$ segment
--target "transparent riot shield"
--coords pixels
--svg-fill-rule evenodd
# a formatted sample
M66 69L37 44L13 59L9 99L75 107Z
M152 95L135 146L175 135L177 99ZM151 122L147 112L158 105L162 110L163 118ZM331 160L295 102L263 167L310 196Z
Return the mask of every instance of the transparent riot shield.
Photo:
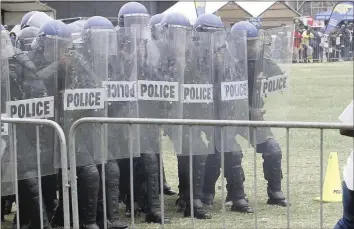
M36 45L35 58L31 58L24 52L18 53L15 57L11 59L14 71L9 83L10 99L6 104L7 116L15 118L23 118L48 119L58 121L58 116L56 106L56 101L58 96L57 83L59 69L60 57L70 43L70 40L64 40L60 38L43 36L36 40ZM16 151L17 171L17 179L25 179L50 175L56 173L56 158L60 158L59 152L56 146L58 142L58 140L54 129L46 125L40 126L36 126L32 124L19 124L12 125L10 139L10 143L13 147L9 149L13 155Z
M14 165L14 160L13 155L10 154L10 143L9 136L10 128L8 123L1 122L0 145L1 167L1 196L11 195L15 193L14 184L14 170L12 169ZM6 103L9 99L10 92L9 89L9 58L11 58L14 53L8 32L6 31L1 31L0 34L0 84L1 84L0 91L1 113L1 117L7 117L6 112Z
M191 38L191 30L179 27L169 27L155 32L158 34L159 39L154 41L159 51L159 56L154 56L154 52L150 54L149 63L156 70L154 73L158 82L165 82L171 85L169 88L170 99L166 101L161 101L158 108L160 112L160 118L169 119L183 119L183 107L180 99L181 93L177 87L184 82L184 78L186 62L186 50ZM168 136L173 144L175 153L179 156L182 152L182 126L170 125L165 125L162 127L164 136ZM176 88L171 86L176 84ZM160 151L162 151L162 146L160 146Z
M115 55L111 56L111 69L110 78L102 82L106 90L106 95L108 103L108 117L119 118L138 118L137 107L137 75L136 71L137 63L135 33L135 29L128 27L120 27L114 32L115 46L117 51ZM129 158L131 154L133 157L140 157L139 138L139 132L138 125L114 124L110 124L108 127L108 151L112 154L108 155L107 160L122 159Z
M151 31L149 21L150 23L150 15L146 14L133 14L129 15L125 15L123 18L125 27L131 27L135 29L136 33L136 35L135 35L137 39L148 40L152 39L151 38Z
M219 120L249 120L248 87L247 56L247 43L245 31L236 32L231 34L220 31L213 34L214 49L215 51L213 64L214 64L215 84L214 100L215 118ZM249 132L248 127L243 127L225 126L222 134L220 127L215 128L215 145L217 150L221 153L221 138L223 138L223 152L235 152L241 150L240 146L236 141L236 136L239 135L247 139Z
M85 117L107 117L107 110L105 105L106 101L106 93L104 88L101 83L109 78L109 52L114 53L114 49L109 46L109 36L112 31L98 28L86 30L82 40L83 42L80 47L70 49L68 56L65 80L65 86L63 98L63 103L64 121L62 124L68 137L70 128L75 121ZM106 139L107 131L106 125L86 123L81 125L76 129L74 139L68 139L69 142L75 141L75 152L70 152L70 154L75 154L77 167L93 164L99 164L104 162L108 156Z
M147 39L143 39L138 37L136 38L137 44L137 58L138 80L138 110L139 118L162 118L166 117L168 112L164 110L169 102L173 108L179 99L178 90L178 82L176 78L162 76L162 62L161 58L160 41ZM140 145L141 153L160 153L160 137L161 131L159 125L139 125L140 137Z
M260 34L261 47L260 58L257 59L254 64L255 68L253 76L249 82L252 86L252 93L250 92L252 99L252 107L250 110L250 116L251 120L264 121L287 121L289 113L288 104L289 100L291 67L292 66L293 36L294 26L288 26L286 27L280 27L263 31ZM255 128L251 131L252 143L259 144L277 136L283 136L284 132L278 128Z
M180 88L181 94L181 100L183 104L183 119L205 119L210 120L214 119L213 78L214 80L213 65L213 54L214 54L212 33L195 32L192 39L190 39L188 50L189 50L187 58L186 69L184 77L184 81ZM214 127L210 126L193 126L190 130L188 126L184 126L183 129L182 155L189 155L190 149L191 149L193 155L210 154L214 153Z

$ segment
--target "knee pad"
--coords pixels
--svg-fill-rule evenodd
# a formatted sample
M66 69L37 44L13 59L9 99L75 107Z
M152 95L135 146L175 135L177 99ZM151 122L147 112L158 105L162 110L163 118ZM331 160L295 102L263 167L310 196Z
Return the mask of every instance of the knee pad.
M208 155L194 155L192 161L193 159L193 163L196 164L201 165L205 165L206 163L206 162Z
M120 171L118 165L115 161L110 161L105 165L106 177L106 185L108 185L110 187L115 187L119 185L120 173Z
M232 179L241 178L241 182L245 180L245 177L242 165L243 154L242 151L237 151L235 152L230 152L225 154L227 155L225 158L225 177L228 179Z
M99 172L96 166L97 165L88 165L86 166L80 167L79 166L77 176L78 174L78 179L83 180L89 184L94 185L92 184L98 185L100 177L99 176Z
M35 178L30 178L25 180L26 182L27 187L28 185L28 189L31 193L32 194L36 196L40 195L39 194L39 187L38 178L34 177Z
M264 148L263 153L262 151L264 160L265 159L269 157L270 157L275 160L281 160L282 158L282 154L281 149L278 142L275 139L271 138L272 139L268 139L266 142L262 143Z
M153 153L149 153L147 154L142 154L141 157L143 161L146 174L147 173L158 173L159 168L158 163L157 155Z

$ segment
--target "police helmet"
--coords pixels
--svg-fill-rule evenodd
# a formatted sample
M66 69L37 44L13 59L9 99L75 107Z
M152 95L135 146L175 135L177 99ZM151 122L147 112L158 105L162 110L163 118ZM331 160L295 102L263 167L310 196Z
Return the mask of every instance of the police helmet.
M150 22L149 22L151 26L155 26L155 25L159 24L164 16L163 14L157 14L153 15L150 19Z
M39 12L37 11L31 11L27 13L23 16L23 17L20 24L22 30L23 29L26 27L27 27L27 23L30 18L34 13Z
M128 2L121 7L118 13L118 25L121 27L125 26L129 26L130 25L125 25L124 21L124 17L136 16L141 17L150 17L150 16L147 9L146 8L143 4L136 2Z
M236 33L239 31L245 31L247 36L247 38L248 40L253 39L257 39L258 37L258 31L257 27L253 24L247 21L241 21L234 24L231 29L231 33Z
M195 28L193 29L199 32L213 31L218 30L216 31L222 30L224 29L224 25L220 18L217 16L213 14L204 14L200 16L199 16L195 22L193 27Z
M96 28L99 29L114 29L114 27L111 21L110 22L107 18L100 16L94 16L85 21L83 28L83 30L92 29Z
M187 28L191 27L190 21L182 14L177 12L173 12L165 15L164 16L161 21L161 26L164 27L171 27L169 26L176 27L183 27Z
M240 32L243 32L242 36L246 35L247 37L247 56L248 60L256 60L260 58L261 58L263 50L263 40L259 39L259 31L256 26L251 23L251 22L246 21L242 21L237 23L231 28L231 34L236 35L240 35ZM245 35L244 33L245 31L246 33Z
M56 37L66 39L62 41L65 43L68 43L70 38L71 38L71 34L66 24L59 20L53 20L47 22L40 27L38 37L33 41L31 46L33 50L38 49L39 49L44 46L43 41L44 43L43 38L46 37Z
M31 49L31 45L33 41L39 34L39 29L35 27L26 27L20 31L16 39L16 48L17 48L23 51L30 51Z
M70 38L71 36L70 32L66 24L59 20L52 20L54 21L50 21L42 25L39 30L39 36L56 36L62 38Z

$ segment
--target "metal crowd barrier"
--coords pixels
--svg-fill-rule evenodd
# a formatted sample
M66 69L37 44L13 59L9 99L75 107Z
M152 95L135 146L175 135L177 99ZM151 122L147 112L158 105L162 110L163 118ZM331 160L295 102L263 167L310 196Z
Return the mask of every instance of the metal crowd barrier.
M41 228L43 228L43 207L42 203L43 198L42 193L41 175L40 156L41 153L39 145L39 126L44 125L50 127L54 129L58 137L59 141L61 161L60 161L62 172L63 205L64 217L64 229L70 229L70 223L69 190L68 171L67 152L67 148L65 135L63 131L59 125L55 122L50 120L43 119L11 118L1 118L1 123L8 123L13 125L13 134L16 135L16 124L32 124L36 125L36 139L37 145L36 149L37 159L37 166L38 180L39 192L40 212ZM19 209L20 205L18 197L17 172L17 161L15 161L14 166L14 185L16 198L17 210L16 214L17 228L20 228L19 216L20 218ZM16 159L17 157L17 152L15 148L13 157ZM2 180L0 183L0 197L2 185ZM0 178L1 176L1 168L0 170ZM1 214L1 207L0 209L0 216ZM0 228L1 229L1 223Z
M80 125L85 124L92 123L104 125L107 124L124 124L129 125L129 136L132 140L132 125L141 124L160 125L176 125L189 126L189 132L193 126L216 126L221 127L221 174L224 174L224 144L223 139L224 127L229 126L238 126L249 127L253 129L260 127L286 128L286 152L287 164L286 171L289 175L289 133L290 129L320 129L320 158L321 162L320 181L320 199L321 203L320 216L320 228L323 228L323 188L323 153L323 131L326 129L353 129L352 124L313 122L304 122L250 121L211 120L172 119L114 118L109 118L89 117L77 120L72 126L69 133L69 159L71 168L76 168L75 147L75 141L76 131ZM73 220L73 229L79 229L78 205L77 196L76 169L71 169L72 204ZM130 187L131 203L132 209L134 209L133 174L133 158L132 151L130 151ZM255 228L258 229L257 196L257 178L254 182L255 211L254 216L255 224ZM222 228L226 228L225 194L224 188L222 190L222 216L223 224ZM164 205L163 176L160 176L161 204L161 208L162 218L164 218ZM192 183L192 155L191 148L189 153L190 163L190 173L189 175L190 183ZM290 179L288 174L286 182L287 184L287 198L290 203ZM288 204L287 209L287 228L290 228L290 207ZM254 176L257 177L256 168L256 151L254 148ZM191 207L191 225L194 229L194 211ZM131 228L135 227L134 211L131 215ZM191 206L193 206L193 193L192 186L190 186ZM222 187L226 186L223 179L221 179ZM104 214L106 211L106 203L104 200ZM162 159L159 165L162 172ZM131 140L129 149L133 149ZM160 160L162 157L162 153L160 153ZM103 179L103 187L105 181ZM161 227L164 228L164 223ZM106 214L105 217L105 223L106 221ZM193 136L190 134L190 138Z

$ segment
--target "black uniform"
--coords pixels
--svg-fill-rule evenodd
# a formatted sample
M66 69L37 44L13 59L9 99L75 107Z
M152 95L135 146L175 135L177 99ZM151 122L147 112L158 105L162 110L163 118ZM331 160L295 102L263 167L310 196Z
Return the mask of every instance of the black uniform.
M18 185L20 206L20 225L30 225L35 228L40 228L39 210L39 192L36 159L36 142L35 127L27 125L17 125L16 131L17 135L18 173L25 179L18 181ZM19 100L37 98L47 96L49 92L42 79L38 78L36 74L38 69L35 66L25 53L19 53L10 59L10 93L12 101ZM46 155L53 155L53 145L49 142L45 141L45 135L49 129L41 127L40 131L41 147L42 152L45 151L49 151L49 153L45 154L41 157L42 162L47 161L50 167L54 165L51 157L48 158ZM53 212L54 203L53 196L50 195L44 196L43 210L43 222L44 228L50 228L47 212ZM47 181L55 183L55 179L51 176ZM43 182L44 191L48 186L46 181Z
M269 199L267 204L272 204L286 206L287 202L284 195L281 190L282 170L281 168L282 152L278 142L274 138L271 129L267 127L262 128L258 128L255 137L253 131L250 132L251 136L250 137L251 145L254 142L260 142L256 139L267 139L266 141L256 144L256 151L261 154L264 160L263 165L264 177L268 182L268 186L267 190ZM259 74L258 69L261 69L264 76L269 77L283 74L282 70L271 60L263 58L263 62L257 62L253 60L248 60L249 93L250 111L250 120L264 121L263 110L264 102L260 96L258 96L258 91L254 93L255 87L254 88L256 78ZM257 64L262 64L263 68L259 68Z
M248 129L241 127L224 127L224 163L227 193L226 201L232 201L233 204L230 210L241 212L251 213L254 211L249 207L244 188L245 175L242 166L242 161L243 155L241 147L235 139L236 135L240 135L244 137L248 138ZM221 82L229 82L244 81L246 72L245 70L246 60L234 61L228 58L227 52L232 52L232 50L227 50L223 47L215 56L215 69L214 67L215 75L215 90L214 94L215 108L215 113L216 119L223 120L239 120L248 119L248 101L239 100L233 101L222 101L221 96ZM208 155L206 166L203 191L204 195L203 202L207 205L212 206L215 193L215 185L220 175L221 161L221 154L220 149L215 148L215 154ZM216 127L215 141L221 143L221 129ZM235 69L237 72L230 71ZM225 71L224 68L230 68Z

